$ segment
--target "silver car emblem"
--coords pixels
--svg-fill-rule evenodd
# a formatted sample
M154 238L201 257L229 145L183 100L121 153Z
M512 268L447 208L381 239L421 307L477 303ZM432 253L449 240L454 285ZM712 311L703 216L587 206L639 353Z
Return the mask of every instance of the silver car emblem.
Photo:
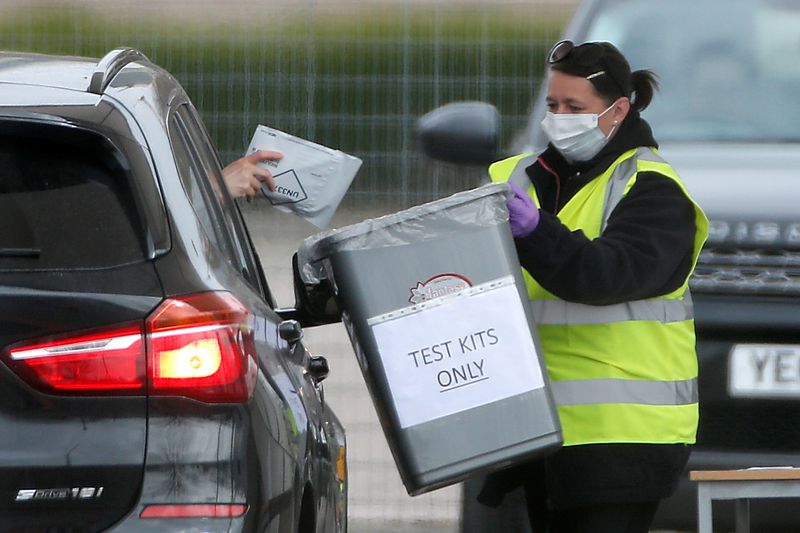
M18 491L15 501L18 502L51 500L61 500L78 499L82 500L99 498L104 491L104 487L74 487L70 488L56 488L34 489L22 489Z

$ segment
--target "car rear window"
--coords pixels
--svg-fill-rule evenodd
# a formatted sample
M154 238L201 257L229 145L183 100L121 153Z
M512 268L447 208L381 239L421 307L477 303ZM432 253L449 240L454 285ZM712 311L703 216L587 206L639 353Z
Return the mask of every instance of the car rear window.
M104 136L78 128L47 124L34 124L16 120L0 121L0 271L73 270L108 268L145 259L141 228L128 184L129 178L124 157Z

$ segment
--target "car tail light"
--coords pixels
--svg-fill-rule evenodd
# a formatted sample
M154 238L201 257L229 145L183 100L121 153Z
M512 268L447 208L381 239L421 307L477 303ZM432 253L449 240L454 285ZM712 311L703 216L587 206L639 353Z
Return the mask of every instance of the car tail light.
M181 505L159 504L157 505L147 505L140 514L140 518L231 518L241 516L247 511L247 505L237 504L185 504Z
M144 339L141 325L131 324L68 336L51 337L13 347L4 354L8 365L29 384L42 391L57 394L89 394L93 395L126 394L143 394L145 389Z
M144 325L127 324L65 336L51 337L12 346L3 353L8 365L31 386L48 393L72 395L131 395L182 396L210 403L234 403L247 401L252 393L257 373L254 352L252 316L238 300L227 292L207 292L167 299L145 320Z
M167 300L158 307L146 321L149 393L158 396L184 396L211 403L245 402L251 396L257 371L253 353L253 335L250 312L228 292L207 292Z

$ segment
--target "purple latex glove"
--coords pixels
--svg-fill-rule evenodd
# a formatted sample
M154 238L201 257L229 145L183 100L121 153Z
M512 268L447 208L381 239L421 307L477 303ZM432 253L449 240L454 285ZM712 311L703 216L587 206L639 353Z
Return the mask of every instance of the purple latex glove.
M512 182L508 182L514 195L506 201L507 206L509 213L509 219L512 235L515 237L524 237L529 235L534 231L538 224L540 219L539 210L535 205L533 201L519 186Z

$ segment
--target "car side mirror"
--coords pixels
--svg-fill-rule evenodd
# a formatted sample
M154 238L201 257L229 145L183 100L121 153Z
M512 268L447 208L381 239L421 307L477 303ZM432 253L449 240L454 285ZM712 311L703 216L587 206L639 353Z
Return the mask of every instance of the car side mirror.
M311 356L308 361L307 365L307 369L317 383L321 382L329 375L330 369L327 359L323 356Z
M286 341L291 347L297 343L302 339L303 335L302 325L296 320L291 319L282 321L279 325L278 330L280 338Z
M341 314L335 299L333 287L329 280L323 278L318 284L308 284L304 282L300 274L297 256L296 252L292 258L293 279L295 298L295 304L294 308L277 309L278 315L284 320L297 320L303 328L334 323L341 321Z
M417 122L417 140L422 151L431 158L447 162L465 165L478 165L485 166L502 158L499 148L500 116L497 110L493 105L481 102L455 102L438 107L419 118Z

